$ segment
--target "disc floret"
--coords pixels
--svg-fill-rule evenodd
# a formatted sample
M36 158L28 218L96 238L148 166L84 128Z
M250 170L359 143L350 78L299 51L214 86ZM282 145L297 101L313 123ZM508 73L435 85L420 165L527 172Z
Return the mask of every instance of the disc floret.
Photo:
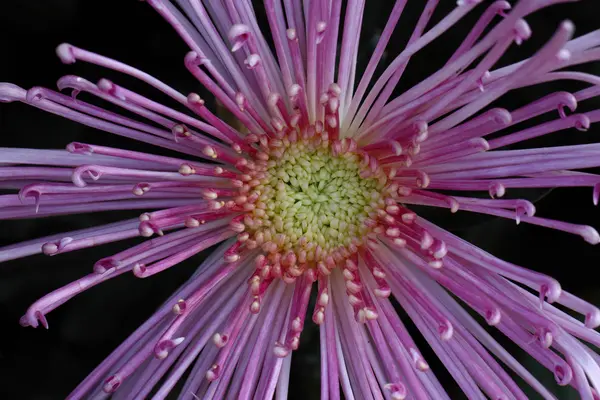
M385 207L386 174L366 152L358 150L355 142L349 139L329 141L326 133L301 138L291 135L278 138L260 140L260 149L252 162L243 162L244 174L239 175L240 194L234 202L246 212L238 225L243 224L244 232L240 235L249 249L261 248L270 264L276 264L276 275L280 271L290 276L298 276L308 269L318 268L321 273L326 273L338 263L355 253L377 226L378 215Z

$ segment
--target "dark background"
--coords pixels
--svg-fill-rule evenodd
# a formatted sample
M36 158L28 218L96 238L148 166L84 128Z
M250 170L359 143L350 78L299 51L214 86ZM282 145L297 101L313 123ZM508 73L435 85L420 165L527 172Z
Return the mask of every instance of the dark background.
M87 291L49 314L50 330L21 328L17 322L28 306L39 297L89 272L95 260L124 249L136 241L130 241L49 258L41 255L5 263L0 268L0 399L62 399L106 356L153 312L155 308L189 276L203 259L203 255L149 279L139 280L128 274ZM183 67L183 57L188 50L168 25L146 3L130 0L50 0L4 1L0 9L0 81L13 82L25 88L38 85L55 88L56 79L67 74L80 75L94 82L103 76L160 100L167 100L137 81L82 63L67 66L60 63L53 50L59 43L68 42L141 68L185 93L203 91ZM555 276L565 289L599 305L597 272L600 249L584 242L580 237L523 224L516 227L514 221L470 215L462 212L450 217L447 212L429 212L425 215L503 259ZM22 104L0 104L0 147L62 148L72 140L138 149L146 147L68 121ZM528 18L535 36L520 48L513 47L502 63L513 62L532 53L553 31L561 20L568 18L576 23L578 36L599 27L597 22L598 8L595 0L583 0L577 3L555 6ZM591 203L592 188L526 192L509 191L509 195L522 196L536 201L537 215L600 227L600 212ZM33 221L1 221L0 226L0 246L57 232L79 229L131 217L132 213L110 212L78 216L56 217ZM412 60L398 91L408 88L441 66L468 32L484 7L479 8ZM295 354L291 377L290 398L317 398L319 383L318 330L308 326L303 334L301 350ZM365 65L394 2L370 0L368 4L363 28L361 65ZM420 12L421 0L411 0L389 47L387 62L401 50ZM573 83L559 83L517 91L498 103L513 109L553 90L576 90L583 87ZM595 141L600 129L594 125L587 133L568 131L553 134L532 144L563 144ZM437 21L455 5L455 1L443 0L432 20ZM440 376L453 398L461 398L454 383L440 369ZM540 371L542 378L554 390L558 390L550 373ZM600 102L591 100L581 105L579 110L599 108ZM570 391L556 391L560 399L579 398ZM523 354L522 361L536 371L541 368ZM599 65L591 65L581 69L600 74Z

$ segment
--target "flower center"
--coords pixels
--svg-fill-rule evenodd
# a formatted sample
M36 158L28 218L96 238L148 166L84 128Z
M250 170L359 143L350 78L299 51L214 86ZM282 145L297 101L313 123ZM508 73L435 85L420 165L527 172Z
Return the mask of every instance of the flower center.
M356 143L349 139L330 142L325 134L313 133L312 137L297 138L295 134L276 138L259 137L260 150L255 153L253 161L244 161L237 165L244 173L240 175L236 185L240 187L240 194L234 201L245 213L233 222L234 229L244 232L239 237L249 249L261 247L265 254L261 259L294 276L299 276L308 269L315 268L330 270L339 262L354 254L377 226L377 215L385 206L386 175L373 158L366 153L357 149Z

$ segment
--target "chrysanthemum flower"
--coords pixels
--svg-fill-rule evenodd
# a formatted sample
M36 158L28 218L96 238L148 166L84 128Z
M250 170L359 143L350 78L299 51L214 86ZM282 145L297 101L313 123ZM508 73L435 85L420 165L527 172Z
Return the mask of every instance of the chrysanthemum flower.
M96 83L71 75L58 80L60 91L71 90L71 96L38 86L27 90L8 83L0 83L0 101L19 101L98 129L181 153L180 158L83 143L69 143L64 150L0 149L0 187L18 192L0 196L2 220L112 210L142 210L139 218L19 243L0 249L0 261L41 253L51 256L139 236L148 240L96 262L89 274L35 301L21 319L22 326L48 327L47 314L86 289L127 272L147 279L215 245L219 245L192 277L70 394L69 399L98 398L113 393L114 399L164 398L190 369L181 398L286 398L292 357L306 323L320 326L321 398L376 399L449 399L398 315L392 297L403 308L466 396L471 399L527 399L516 376L548 400L555 397L482 327L487 322L553 373L559 385L572 385L585 400L600 398L600 357L587 344L600 345L600 310L562 289L557 280L498 259L417 215L410 206L421 205L493 215L579 235L594 245L600 238L593 228L537 217L531 201L501 198L513 188L592 187L595 204L600 196L600 177L580 170L600 166L598 144L510 150L511 145L568 128L584 130L600 119L600 112L575 113L578 102L600 95L600 78L564 68L600 59L600 31L573 39L574 25L565 20L537 53L519 63L494 68L508 48L531 37L525 17L541 8L570 0L522 0L512 8L506 1L492 2L444 67L396 98L393 91L411 57L458 22L480 2L465 0L433 27L428 21L440 0L428 0L406 48L377 77L375 72L407 1L397 0L364 72L357 77L357 59L364 0L296 1L265 0L266 24L260 27L250 1L222 2L147 0L190 46L184 62L189 71L236 120L229 124L196 93L182 93L134 67L66 43L56 50L63 63L87 62L133 76L171 97L180 107L165 106L104 78ZM511 90L552 80L585 81L593 86L575 93L556 92L517 109L491 108L493 102ZM558 110L556 119L522 128L511 126ZM109 111L76 98L82 92L115 105ZM583 322L570 314L581 313Z

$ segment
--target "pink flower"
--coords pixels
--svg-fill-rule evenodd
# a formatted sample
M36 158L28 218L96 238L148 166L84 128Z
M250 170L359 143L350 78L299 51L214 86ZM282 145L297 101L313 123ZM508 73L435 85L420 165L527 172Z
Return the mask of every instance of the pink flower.
M497 68L501 55L533 34L523 18L544 7L569 0L524 0L512 7L505 1L492 2L446 64L427 79L397 96L393 93L411 56L439 37L471 11L480 1L460 0L457 7L436 24L428 24L439 0L428 0L406 47L377 78L375 73L407 1L397 0L364 73L356 76L364 0L279 1L264 0L267 25L260 27L250 1L204 2L197 0L148 0L191 48L183 63L237 121L229 124L196 93L184 94L136 68L68 44L58 45L57 54L64 63L87 62L136 77L179 103L184 112L153 101L104 78L95 83L69 75L58 80L58 90L71 90L71 97L40 86L26 90L9 83L0 83L0 100L22 102L95 128L181 153L175 157L73 142L63 150L0 149L0 188L19 192L0 196L0 219L11 219L116 210L142 210L140 218L52 236L0 248L0 262L43 252L50 256L140 236L152 239L97 261L89 274L39 299L24 313L21 325L48 328L46 314L88 288L127 272L147 279L213 246L218 246L190 280L80 384L68 398L93 398L115 392L114 398L164 398L190 368L182 398L286 398L292 357L306 323L320 325L321 398L395 399L449 399L396 312L391 297L399 303L468 398L527 399L514 374L548 400L555 397L480 325L463 303L553 373L559 385L572 385L584 400L600 398L600 358L588 344L600 346L600 310L562 289L556 280L499 259L418 216L410 206L421 205L493 215L575 234L596 245L600 234L591 227L537 217L530 201L502 198L512 188L592 187L595 205L600 195L600 177L582 170L600 166L598 144L510 150L508 146L569 128L584 130L600 119L599 110L576 114L577 103L600 94L599 77L566 68L600 59L600 30L574 39L574 25L566 20L538 52L519 63ZM515 110L489 106L510 90L565 78L593 85L576 93L556 92ZM124 109L123 115L76 98L82 91ZM512 126L558 110L558 118L526 128ZM571 316L564 308L583 315L583 322Z

